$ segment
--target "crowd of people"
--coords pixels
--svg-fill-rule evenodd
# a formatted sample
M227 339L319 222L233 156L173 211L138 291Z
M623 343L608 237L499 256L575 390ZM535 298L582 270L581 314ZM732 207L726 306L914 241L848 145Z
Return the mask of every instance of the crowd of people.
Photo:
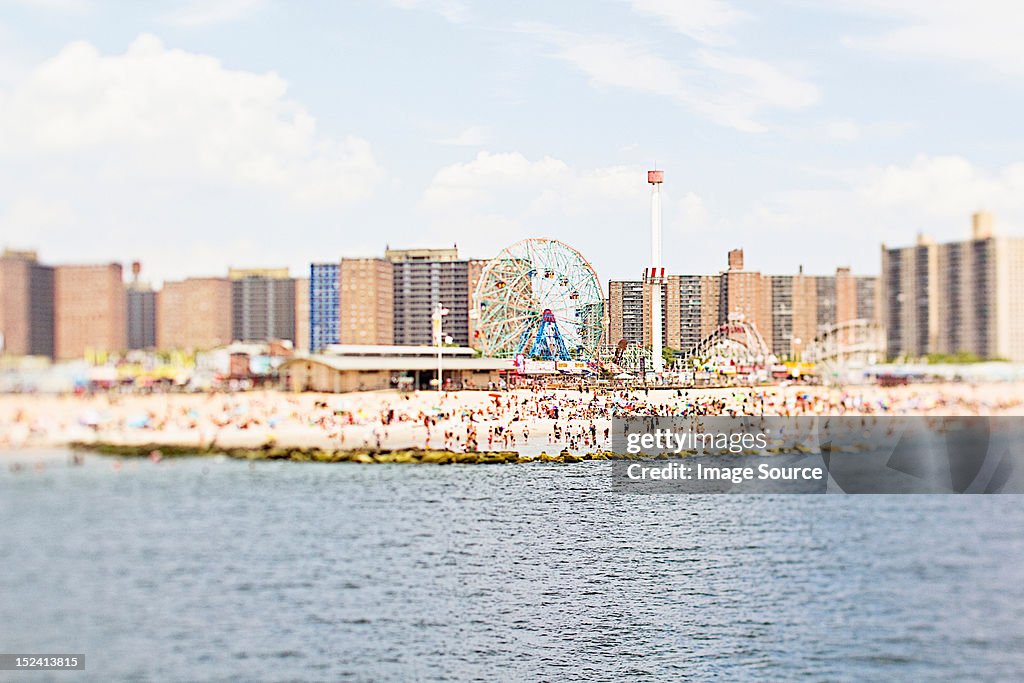
M194 443L199 447L255 445L271 440L296 445L338 448L441 448L451 450L582 450L609 446L611 419L633 415L703 416L950 415L991 415L1021 413L1024 405L1024 387L1017 385L921 385L889 388L871 386L842 389L797 386L686 390L573 390L541 388L493 392L375 392L335 395L256 392L138 396L103 394L81 397L0 397L0 448L99 440L129 443Z

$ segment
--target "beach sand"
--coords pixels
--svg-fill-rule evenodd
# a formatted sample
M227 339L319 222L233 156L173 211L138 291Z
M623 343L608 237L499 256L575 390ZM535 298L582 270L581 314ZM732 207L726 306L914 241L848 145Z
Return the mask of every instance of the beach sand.
M475 431L478 450L515 450L527 456L569 448L575 451L608 446L604 435L613 413L674 414L687 408L703 414L739 413L773 415L879 414L914 415L1024 415L1024 384L931 384L888 388L874 387L829 388L799 386L705 389L692 389L680 395L674 390L593 393L570 390L490 392L483 391L398 393L393 391L340 394L295 393L260 391L230 394L191 394L59 396L49 395L0 395L0 450L66 446L71 443L160 444L206 448L257 448L271 441L281 447L339 449L466 448L467 430Z

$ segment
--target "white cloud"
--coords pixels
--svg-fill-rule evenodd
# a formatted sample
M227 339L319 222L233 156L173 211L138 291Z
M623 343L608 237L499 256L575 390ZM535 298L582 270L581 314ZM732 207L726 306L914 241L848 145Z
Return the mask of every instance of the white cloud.
M439 144L458 146L481 146L487 143L489 136L489 132L487 128L483 126L472 126L463 130L458 134L452 137L439 140Z
M920 231L942 241L962 240L970 235L970 215L977 210L990 210L995 216L997 234L1024 235L1024 163L1014 163L998 169L985 169L960 156L920 156L905 164L868 167L846 171L834 188L780 191L764 196L729 223L712 214L713 229L701 233L708 247L726 248L718 236L727 233L731 241L746 248L749 267L774 272L789 272L802 262L814 273L826 273L841 265L852 265L857 272L878 273L880 266L879 247L882 242L892 246L911 244Z
M728 45L735 42L726 30L739 21L749 18L746 13L721 0L689 0L683 3L676 0L632 0L631 4L634 11L638 13L657 17L672 29L701 43L711 45Z
M874 168L867 173L867 180L858 188L857 195L871 206L887 208L908 209L928 218L949 219L965 222L970 213L980 209L988 209L1005 216L1013 223L1023 222L1024 216L1024 163L1014 163L994 172L979 168L963 157L922 155L906 166L892 165Z
M531 160L518 152L492 153L484 151L469 161L450 165L439 169L421 198L421 209L432 226L432 237L446 242L457 241L468 255L488 256L520 238L537 236L558 237L580 247L596 240L598 236L611 237L622 232L630 215L644 220L647 194L646 175L640 167L614 166L582 170L573 168L564 161L550 157Z
M768 111L802 109L817 104L820 95L816 86L765 61L701 48L691 55L692 65L684 67L654 53L646 45L605 37L582 36L534 24L523 24L519 28L542 39L555 47L555 56L571 64L586 74L594 86L623 88L667 98L706 117L715 123L748 132L762 132L768 127L759 120Z
M187 27L204 27L238 20L266 6L268 0L189 0L180 7L164 16L164 21L169 24Z
M485 151L479 153L474 160L464 163L457 163L441 168L434 176L423 196L423 204L427 209L444 211L470 208L493 203L498 193L522 192L541 193L545 185L556 182L561 183L571 172L564 162L548 157L532 162L519 153L503 153L493 154Z
M74 42L34 69L11 89L0 90L0 159L43 164L48 173L69 168L95 182L98 176L128 180L180 180L207 186L278 192L296 201L339 203L366 199L384 175L365 140L354 137L335 139L318 133L315 120L300 104L287 98L287 83L275 73L261 74L226 69L214 58L166 48L155 36L145 34L136 39L123 55L104 56L88 42Z
M891 54L946 61L956 61L973 64L994 72L1017 79L1024 74L1024 8L1018 0L975 0L969 3L958 0L843 0L840 7L886 20L898 22L900 26L877 33L852 35L843 40L847 45Z
M689 191L678 203L677 220L676 227L689 235L708 226L710 215L701 196Z
M583 71L594 85L620 87L664 96L685 102L691 97L684 84L684 72L669 61L649 52L640 44L632 44L609 38L592 38L576 37L560 34L562 38L558 56Z
M731 55L704 49L697 52L701 64L725 75L736 77L736 85L744 95L749 107L756 108L802 109L817 104L819 97L818 89L811 83L786 73L779 68L762 60Z

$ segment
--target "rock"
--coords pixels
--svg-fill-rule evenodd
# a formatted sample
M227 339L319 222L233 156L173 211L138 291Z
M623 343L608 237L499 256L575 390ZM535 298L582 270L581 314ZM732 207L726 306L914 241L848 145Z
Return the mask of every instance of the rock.
M311 454L304 449L300 448L294 448L290 450L290 459L293 461L302 462L306 462L311 461Z
M413 451L405 450L391 452L391 461L396 463L411 464L418 462L418 459Z

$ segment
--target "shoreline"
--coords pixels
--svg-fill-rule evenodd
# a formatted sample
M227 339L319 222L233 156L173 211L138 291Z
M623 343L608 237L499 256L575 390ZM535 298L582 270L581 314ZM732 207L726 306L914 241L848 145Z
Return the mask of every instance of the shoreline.
M148 458L158 461L165 458L222 456L242 460L283 460L297 462L380 464L525 464L537 462L546 463L575 463L587 460L637 460L642 458L601 450L580 455L562 449L556 456L543 452L536 456L524 455L516 451L454 451L443 449L329 449L281 446L268 442L257 448L208 447L204 449L182 444L130 444L96 441L70 443L65 447L72 452L83 451L103 456L130 458Z

